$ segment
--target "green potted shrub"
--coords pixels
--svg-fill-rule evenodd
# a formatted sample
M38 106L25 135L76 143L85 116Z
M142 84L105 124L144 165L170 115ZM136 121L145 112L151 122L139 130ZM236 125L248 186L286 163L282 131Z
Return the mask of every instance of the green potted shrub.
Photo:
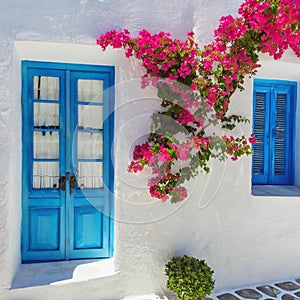
M172 257L170 261L166 264L165 273L168 278L167 280L166 287L174 292L179 299L184 300L202 300L208 295L210 295L214 287L214 282L213 275L214 271L210 268L204 260L200 260L196 258L185 255L178 257Z

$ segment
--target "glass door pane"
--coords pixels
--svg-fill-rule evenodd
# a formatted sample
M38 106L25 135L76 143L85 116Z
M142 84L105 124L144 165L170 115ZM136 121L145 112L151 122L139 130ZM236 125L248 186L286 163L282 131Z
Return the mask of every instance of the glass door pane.
M103 169L102 162L79 162L78 165L78 187L82 189L85 188L102 188L103 186Z
M86 104L84 105L78 105L78 128L81 129L102 129L103 127L103 106L98 106L90 104Z
M37 189L48 188L58 188L59 186L59 163L57 162L52 162L34 161L33 166L33 188Z
M40 76L34 76L34 99L51 100L58 100L59 98L59 79L58 77Z
M102 132L78 132L78 159L102 159L103 151L103 141Z
M51 103L52 104L41 102L36 102L35 100L34 105L34 127L37 128L58 128L59 124L59 104Z
M34 131L33 143L34 149L34 159L58 159L59 157L59 132L57 131Z
M78 101L81 102L91 102L102 103L103 101L103 80L80 79L79 79L78 82Z

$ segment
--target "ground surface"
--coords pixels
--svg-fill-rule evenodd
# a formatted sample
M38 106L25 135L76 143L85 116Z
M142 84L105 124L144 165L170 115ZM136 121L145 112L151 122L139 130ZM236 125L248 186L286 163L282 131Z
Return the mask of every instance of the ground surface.
M243 288L239 288L225 291L214 294L207 298L207 300L245 300L249 299L270 300L274 299L291 300L300 300L300 277L295 279L284 281L280 281L272 283L264 284L259 284ZM127 297L122 300L177 300L178 298L174 296L164 296L160 297L154 294L152 295L137 296L131 297Z

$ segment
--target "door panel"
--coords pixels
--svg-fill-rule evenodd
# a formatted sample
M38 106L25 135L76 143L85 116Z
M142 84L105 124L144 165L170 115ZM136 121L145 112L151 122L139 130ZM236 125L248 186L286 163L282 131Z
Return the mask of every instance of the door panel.
M102 248L102 233L101 235L103 224L103 220L101 212L97 209L93 207L80 207L75 209L75 215L74 219L75 223L74 238L74 249ZM95 227L99 230L94 230Z
M30 208L29 213L30 218L29 221L30 238L29 249L32 250L59 250L60 232L60 216L58 208L50 208L46 209L40 208Z
M103 193L98 193L93 189L86 189L85 191L81 190L77 190L69 203L72 208L74 213L70 215L70 222L74 224L74 230L72 227L69 234L71 238L70 245L70 259L81 258L109 257L109 230L110 226L109 219L109 209L107 201L103 198ZM97 193L99 197L96 197Z

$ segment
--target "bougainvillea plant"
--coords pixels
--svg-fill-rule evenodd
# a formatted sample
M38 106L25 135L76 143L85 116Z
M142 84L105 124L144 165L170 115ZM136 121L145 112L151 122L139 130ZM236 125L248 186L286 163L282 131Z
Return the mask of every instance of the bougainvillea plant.
M251 144L256 142L253 135L235 137L229 134L216 135L210 128L214 126L223 128L225 132L234 129L237 123L246 123L250 121L239 115L228 114L231 96L237 89L242 90L245 76L253 76L259 67L259 52L267 53L275 59L280 58L289 46L300 58L300 0L247 0L240 6L237 17L225 16L220 19L219 26L215 31L215 40L201 50L195 41L193 32L188 33L185 41L171 38L170 34L165 32L153 34L145 30L140 31L138 37L131 37L129 30L120 31L112 31L100 36L97 42L104 50L109 46L125 49L126 58L133 56L140 60L146 72L142 77L142 87L144 88L151 84L157 88L157 94L161 101L161 110L153 114L150 134L147 142L136 146L133 155L133 160L128 168L129 172L138 172L147 167L152 169L152 177L148 183L151 196L160 199L164 202L168 199L173 203L183 200L187 197L187 191L183 184L197 175L199 171L210 172L208 163L211 158L238 160L241 156L252 154Z

